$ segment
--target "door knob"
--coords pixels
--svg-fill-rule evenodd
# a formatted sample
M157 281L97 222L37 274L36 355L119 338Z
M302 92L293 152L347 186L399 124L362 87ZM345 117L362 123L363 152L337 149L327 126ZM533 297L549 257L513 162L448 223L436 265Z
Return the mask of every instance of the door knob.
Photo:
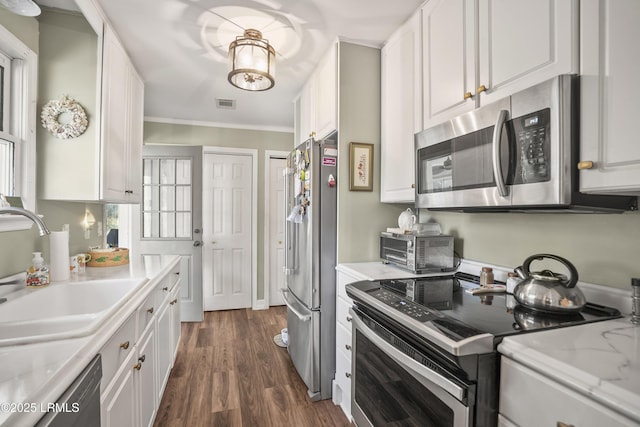
M194 241L193 245L194 247L198 247L202 245L202 242L198 240Z

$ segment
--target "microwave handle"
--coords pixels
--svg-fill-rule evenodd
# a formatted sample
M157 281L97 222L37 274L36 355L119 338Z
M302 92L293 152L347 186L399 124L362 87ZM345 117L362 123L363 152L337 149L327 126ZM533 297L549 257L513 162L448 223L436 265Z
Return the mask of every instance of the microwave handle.
M508 197L508 191L502 175L502 167L500 154L502 131L507 120L508 114L508 110L500 110L496 122L493 134L492 148L493 164L493 172L499 195L502 197Z

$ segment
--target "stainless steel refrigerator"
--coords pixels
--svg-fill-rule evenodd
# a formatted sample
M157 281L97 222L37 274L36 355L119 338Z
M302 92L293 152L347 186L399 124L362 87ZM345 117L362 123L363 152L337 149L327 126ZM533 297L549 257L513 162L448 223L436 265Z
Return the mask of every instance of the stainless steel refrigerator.
M337 187L337 132L320 141L311 139L300 145L288 156L285 182L286 204L286 232L285 275L287 288L282 291L287 306L288 352L299 374L307 386L309 395L312 401L331 398L331 385L335 372L335 343L336 247Z

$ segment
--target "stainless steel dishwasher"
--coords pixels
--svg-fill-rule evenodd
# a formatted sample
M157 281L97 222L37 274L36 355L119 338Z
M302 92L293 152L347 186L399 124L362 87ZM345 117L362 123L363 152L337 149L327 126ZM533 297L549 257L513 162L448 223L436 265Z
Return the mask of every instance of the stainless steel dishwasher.
M94 358L55 403L49 405L48 411L35 426L40 427L46 426L51 427L89 427L100 426L100 385L102 374L101 357L98 353Z

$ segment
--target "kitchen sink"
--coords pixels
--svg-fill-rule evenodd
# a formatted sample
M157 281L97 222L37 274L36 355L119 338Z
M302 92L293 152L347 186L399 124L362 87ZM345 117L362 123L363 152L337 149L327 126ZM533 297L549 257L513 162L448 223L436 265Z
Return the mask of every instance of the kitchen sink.
M0 305L0 346L82 337L92 333L111 315L119 308L138 287L143 282L139 279L119 279L117 280L98 280L82 282L56 283L41 289L24 289L7 296L8 300Z

